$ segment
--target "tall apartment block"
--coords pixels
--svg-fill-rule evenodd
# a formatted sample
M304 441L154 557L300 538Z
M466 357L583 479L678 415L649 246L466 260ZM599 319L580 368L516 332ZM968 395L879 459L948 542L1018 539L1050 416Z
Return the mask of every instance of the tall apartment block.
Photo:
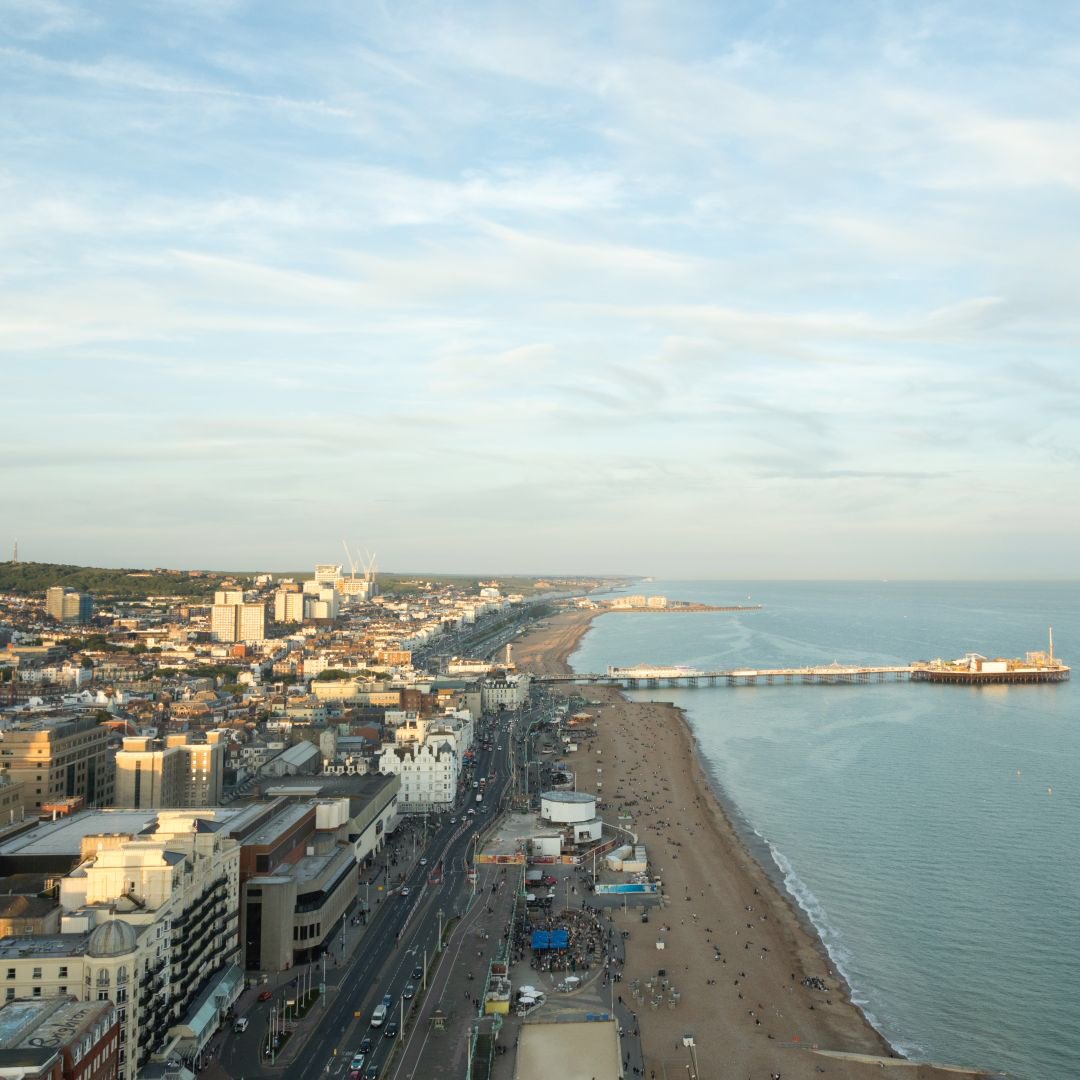
M237 590L220 590L215 593L215 602L211 609L211 635L214 641L226 642L247 641L261 641L265 639L266 615L265 605L261 603L244 603L243 591Z
M124 737L122 749L116 753L116 786L115 806L125 808L174 808L215 806L221 802L227 731L208 731L205 742L191 742L187 734L167 735L163 740L146 737Z
M112 757L107 747L109 731L89 716L69 719L43 720L27 724L18 724L0 733L0 772L13 783L22 783L22 803L28 812L40 811L43 804L68 797L82 797L87 806L111 806L114 793L114 771Z
M93 615L93 598L91 594L80 592L66 586L53 586L46 591L46 614L59 622L69 624L84 624L89 622Z

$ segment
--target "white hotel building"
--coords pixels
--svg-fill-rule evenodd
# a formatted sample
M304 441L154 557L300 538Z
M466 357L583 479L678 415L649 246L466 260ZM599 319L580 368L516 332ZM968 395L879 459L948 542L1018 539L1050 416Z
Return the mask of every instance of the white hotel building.
M384 744L377 760L378 771L385 775L396 775L400 777L399 811L403 813L422 813L450 809L454 802L461 770L462 754L471 747L473 739L473 720L467 709L426 718L413 713L387 713L389 722L398 721L394 730L395 742Z

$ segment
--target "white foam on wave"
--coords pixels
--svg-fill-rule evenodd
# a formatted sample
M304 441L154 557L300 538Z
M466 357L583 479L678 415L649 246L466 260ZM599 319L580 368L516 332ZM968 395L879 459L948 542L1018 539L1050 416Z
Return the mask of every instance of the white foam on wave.
M850 976L851 956L842 943L842 934L831 922L824 907L810 888L798 875L788 858L770 841L755 829L754 833L762 839L782 876L784 886L808 918L819 936L835 968L849 986L852 1001L862 1012L870 1024L880 1033L884 1034L879 1020L869 1008L869 998L856 985ZM910 1042L890 1039L890 1046L905 1057L920 1057L924 1049Z

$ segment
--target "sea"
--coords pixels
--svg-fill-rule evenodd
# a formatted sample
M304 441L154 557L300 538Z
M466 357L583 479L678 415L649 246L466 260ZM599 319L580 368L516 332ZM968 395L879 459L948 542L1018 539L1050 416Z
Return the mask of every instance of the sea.
M852 988L855 1001L895 1049L914 1059L986 1068L1023 1080L1080 1079L1080 587L1078 583L821 583L654 580L620 590L712 604L762 604L761 610L733 613L618 613L596 618L569 661L574 671L603 672L609 665L680 664L703 670L841 664L884 665L978 653L993 659L1044 649L1052 626L1056 654L1073 663L1074 681L1063 684L973 688L921 684L722 686L633 692L631 698L671 701L685 710L711 781L749 848L794 898Z

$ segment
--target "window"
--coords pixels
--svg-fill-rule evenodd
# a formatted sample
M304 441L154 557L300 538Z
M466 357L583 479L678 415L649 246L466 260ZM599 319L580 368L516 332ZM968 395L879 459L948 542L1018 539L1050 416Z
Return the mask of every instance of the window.
M14 1000L15 996L15 988L7 988L5 998L6 1001L10 1001Z
M34 987L32 991L32 996L35 998L40 998L42 994L42 987Z
M63 965L59 967L58 973L58 977L63 978L68 977L68 967Z
M58 994L62 996L67 995L68 989L66 985L62 985L58 987Z
M14 980L16 977L16 969L12 968L7 968L7 979Z
M42 979L42 967L34 967L32 973L32 979Z

